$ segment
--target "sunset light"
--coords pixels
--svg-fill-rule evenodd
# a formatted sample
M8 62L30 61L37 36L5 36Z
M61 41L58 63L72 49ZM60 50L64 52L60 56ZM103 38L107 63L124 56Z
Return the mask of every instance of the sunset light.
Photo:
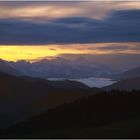
M31 62L34 61L38 61L38 60L50 57L55 57L64 54L93 54L91 55L98 54L136 54L140 54L140 49L139 51L137 47L139 47L140 43L137 43L132 42L128 43L101 43L83 44L72 44L54 45L13 45L0 45L0 59L2 59L10 61L27 60Z
M0 138L5 139L26 139L30 138L57 139L76 139L88 139L125 138L130 139L140 138L140 46L140 0L88 0L67 1L63 0L30 1L5 1L0 1L0 131Z

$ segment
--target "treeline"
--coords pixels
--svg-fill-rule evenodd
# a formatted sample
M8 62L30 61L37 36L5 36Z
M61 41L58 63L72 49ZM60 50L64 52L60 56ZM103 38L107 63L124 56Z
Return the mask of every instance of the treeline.
M72 103L68 104L64 104L54 109L52 109L36 117L34 117L27 121L16 125L6 130L7 134L10 133L16 133L16 134L20 133L33 132L51 129L58 129L81 128L91 128L89 127L95 128L101 126L107 125L115 122L124 121L135 118L139 118L140 116L140 90L138 91L134 90L130 92L113 90L109 92L107 92L103 91L97 94L90 96L85 97L81 99L77 100Z

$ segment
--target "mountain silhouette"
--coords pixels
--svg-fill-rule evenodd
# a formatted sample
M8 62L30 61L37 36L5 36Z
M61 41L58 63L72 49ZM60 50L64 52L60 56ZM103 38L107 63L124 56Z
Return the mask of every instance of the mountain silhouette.
M133 130L132 124L128 122L131 120L135 120L136 118L135 125L140 122L140 112L139 108L140 104L139 99L140 101L140 91L135 91L129 92L123 91L113 90L109 92L103 92L91 96L86 98L79 99L73 102L68 104L64 104L53 109L47 111L37 116L35 116L26 121L17 124L5 130L5 137L20 138L97 138L111 138L116 138L114 137L121 138L125 138L136 137L140 138L139 127L137 126L136 130ZM121 133L117 133L117 131L112 132L117 128L112 124L118 124L126 121L129 121L125 124L124 125L126 130L123 130L123 128L119 127ZM90 133L87 132L90 131Z
M17 71L17 75L19 71L21 76L29 76L43 78L64 78L69 79L78 78L95 77L99 77L105 75L107 75L111 73L110 69L109 69L105 66L101 64L99 64L95 62L89 61L86 59L82 59L82 58L74 60L65 59L60 57L55 57L57 58L49 59L43 59L36 62L31 63L27 61L23 60L15 62L13 62L3 61L10 67L11 67ZM9 68L8 68L1 72L7 72L11 69ZM15 72L11 72L10 74L14 74L15 76Z
M120 74L114 76L113 78L117 80L121 80L135 77L140 77L140 66L132 69L130 69Z
M5 61L1 59L0 60L0 72L3 72L9 74L15 75L19 75L21 73L19 71L14 68L15 67L10 66L10 62Z
M14 123L25 119L29 117L39 113L50 108L53 108L62 104L72 102L77 99L83 97L89 96L91 94L98 92L98 89L91 89L85 85L81 83L73 81L66 80L64 81L51 81L39 78L23 77L14 76L12 75L0 72L0 113L0 118L1 128L6 127ZM86 95L87 91L92 91L87 93Z
M109 86L104 87L102 88L106 90L110 90L114 89L128 91L135 90L139 90L140 88L140 77L132 77L134 78L124 79L126 80L121 80Z

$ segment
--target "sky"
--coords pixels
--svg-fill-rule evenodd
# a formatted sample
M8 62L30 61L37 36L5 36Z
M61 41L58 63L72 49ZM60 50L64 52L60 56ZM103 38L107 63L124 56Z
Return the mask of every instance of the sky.
M35 61L45 58L49 58L57 56L64 56L72 60L73 56L82 56L91 57L92 54L97 56L104 55L109 56L116 55L120 54L126 56L131 56L127 59L140 54L140 1L120 1L116 2L110 1L102 1L98 2L96 1L82 2L78 1L68 2L40 2L26 1L6 2L0 1L0 58L5 60L12 61L22 60Z

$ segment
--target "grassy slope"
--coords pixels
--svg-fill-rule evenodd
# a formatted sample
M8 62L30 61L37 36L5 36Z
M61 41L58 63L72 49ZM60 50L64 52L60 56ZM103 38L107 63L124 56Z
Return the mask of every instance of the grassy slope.
M94 95L89 98L66 105L66 104L53 110L31 119L31 120L22 123L12 127L6 131L5 138L140 138L140 124L139 103L139 90L138 92L128 93L119 93L113 94L105 93ZM82 112L87 115L86 119L82 119ZM93 110L96 103L98 104L95 108L99 108L97 110ZM69 116L68 112L69 112L76 117L70 116ZM92 111L94 115L90 114L90 110ZM82 111L81 114L79 111L82 107ZM97 123L96 125L92 125L93 122ZM90 106L85 106L88 102ZM80 125L78 122L81 118ZM101 107L100 109L99 103L101 103ZM61 119L63 115L65 119ZM86 110L83 110L84 105ZM100 111L105 113L100 114ZM121 114L118 116L117 112ZM86 109L91 108L89 111ZM51 113L55 111L57 113ZM104 104L102 103L104 99ZM76 113L74 110L75 107ZM130 98L130 102L128 102ZM112 101L110 105L110 101ZM74 117L78 118L78 120ZM59 117L60 114L60 119Z
M41 132L40 136L46 138L44 137L53 138L140 138L140 119L137 118L137 119L120 122L109 125L104 126L95 128L84 128L74 129L56 130L52 130Z
M78 82L71 81L65 80L67 81L57 81L55 82L42 79L38 78L23 77L19 77L0 72L0 129L5 128L10 126L25 119L27 119L31 117L47 110L51 108L54 108L65 103L69 103L74 101L80 98L88 96L88 95L96 93L96 90L93 89L91 93L87 94L87 90L91 90L86 86Z
M8 137L11 138L140 138L140 118L135 118L133 119L124 121L115 123L108 125L103 126L95 128L82 128L64 129L45 129L40 131L38 127L38 130L35 132L31 133L31 130L29 133L23 134L13 134L5 137L8 138Z

